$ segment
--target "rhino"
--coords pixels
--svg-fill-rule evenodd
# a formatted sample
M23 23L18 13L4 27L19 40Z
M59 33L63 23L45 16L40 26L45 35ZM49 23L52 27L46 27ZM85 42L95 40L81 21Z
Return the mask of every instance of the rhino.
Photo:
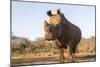
M75 54L77 46L81 39L81 31L79 27L73 24L65 18L64 14L62 13L60 9L57 9L56 13L54 14L53 15L50 9L49 11L48 9L47 14L49 17L50 18L48 22L45 20L44 22L44 26L45 36L44 34L45 41L54 41L57 46L60 53L59 52L60 56L59 54L60 62L63 63L64 63L65 56L64 55L64 49L67 49L68 53L67 51L68 55L68 58L67 56L68 60L70 60L72 62L76 61L75 60Z

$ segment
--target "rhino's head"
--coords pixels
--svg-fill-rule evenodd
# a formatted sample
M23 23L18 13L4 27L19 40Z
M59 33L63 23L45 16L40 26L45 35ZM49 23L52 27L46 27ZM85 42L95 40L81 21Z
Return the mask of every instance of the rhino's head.
M55 38L53 32L52 26L48 23L45 21L44 24L45 38L45 40L54 40Z
M45 36L45 40L49 40L48 41L57 39L62 37L62 32L63 34L62 30L63 32L62 27L61 25L52 26L54 25L50 24L46 21L45 20L44 25Z

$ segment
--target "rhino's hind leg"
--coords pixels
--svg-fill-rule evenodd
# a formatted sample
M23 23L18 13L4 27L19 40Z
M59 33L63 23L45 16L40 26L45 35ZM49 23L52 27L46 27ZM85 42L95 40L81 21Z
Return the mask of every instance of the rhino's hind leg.
M72 59L73 57L72 62L75 63L76 57L75 58L75 53L72 53Z
M73 40L69 40L68 47L67 45L68 49L67 47L68 53L68 61L71 62L75 62L76 58L75 56L76 46L77 46L74 42Z
M75 58L75 52L73 52L73 50L69 45L68 47L68 55L67 59L69 62L73 62L74 63L76 59Z
M74 63L76 59L75 53L76 51L76 46L75 44L73 48L72 46L72 53L71 51L72 55L72 59L73 57L72 62Z
M68 45L67 52L67 61L70 62L72 61L72 55L70 47Z

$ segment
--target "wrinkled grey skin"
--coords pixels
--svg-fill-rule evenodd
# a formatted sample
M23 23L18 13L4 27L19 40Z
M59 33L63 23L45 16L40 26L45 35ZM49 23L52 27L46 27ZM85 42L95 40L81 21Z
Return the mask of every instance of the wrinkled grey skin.
M68 59L72 61L75 61L75 53L77 45L80 41L81 39L81 30L75 25L71 23L65 18L63 13L61 13L59 9L58 9L56 14L53 15L50 10L47 12L47 14L50 18L49 22L45 21L44 24L45 36L45 40L49 40L47 41L53 40L57 46L59 50L60 54L60 62L62 62L63 63L65 58L64 55L64 50L62 49L68 49L68 55L69 55Z

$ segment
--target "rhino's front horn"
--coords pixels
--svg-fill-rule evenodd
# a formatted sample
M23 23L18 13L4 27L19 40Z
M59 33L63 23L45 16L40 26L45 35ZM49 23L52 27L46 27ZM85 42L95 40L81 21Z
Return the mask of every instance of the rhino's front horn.
M44 24L45 25L49 25L49 24L45 19Z

